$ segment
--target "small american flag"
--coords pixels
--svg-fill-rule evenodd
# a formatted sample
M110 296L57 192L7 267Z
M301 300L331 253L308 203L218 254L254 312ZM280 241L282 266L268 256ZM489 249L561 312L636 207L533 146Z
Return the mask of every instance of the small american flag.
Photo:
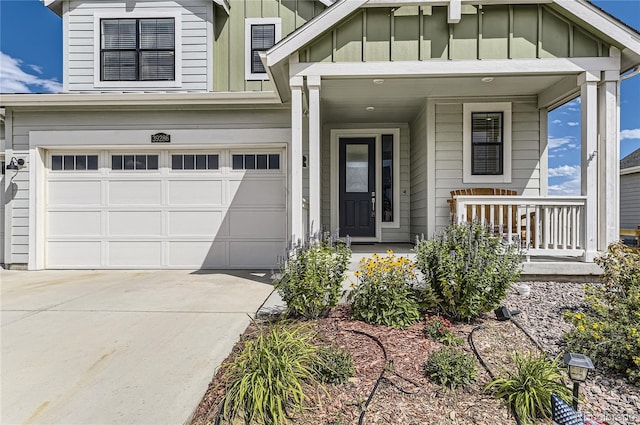
M555 425L584 425L585 423L584 417L581 413L577 412L568 404L563 400L555 395L551 395L552 419Z

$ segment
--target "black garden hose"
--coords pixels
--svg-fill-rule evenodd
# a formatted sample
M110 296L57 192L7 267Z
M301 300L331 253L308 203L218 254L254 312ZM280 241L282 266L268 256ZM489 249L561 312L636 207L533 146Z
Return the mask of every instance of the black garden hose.
M475 355L479 362L487 372L491 379L492 380L496 379L494 375L482 358L480 354L477 350L473 341L473 334L478 330L485 329L485 326L480 325L473 328L469 335L467 339L470 346ZM512 407L511 410L517 424L518 425L522 425L521 421L515 410ZM531 339L531 337L527 332L527 334ZM518 328L522 329L519 325Z

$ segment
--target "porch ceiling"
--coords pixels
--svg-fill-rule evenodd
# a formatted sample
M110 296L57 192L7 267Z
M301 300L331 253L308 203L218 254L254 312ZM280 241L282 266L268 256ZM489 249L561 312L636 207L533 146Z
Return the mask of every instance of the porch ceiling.
M535 76L507 76L495 77L493 81L485 83L480 76L466 77L414 78L385 78L383 84L374 84L373 78L323 78L320 93L322 105L322 121L327 122L410 122L417 114L426 97L447 97L484 98L496 96L507 97L512 96L537 95L565 78L575 80L576 76L544 75ZM374 106L373 112L365 109L370 106Z

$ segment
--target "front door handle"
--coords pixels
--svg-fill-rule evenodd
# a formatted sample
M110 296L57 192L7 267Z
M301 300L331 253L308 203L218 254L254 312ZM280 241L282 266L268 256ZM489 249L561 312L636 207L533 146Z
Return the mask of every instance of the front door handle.
M372 204L371 211L371 215L373 219L375 217L376 207L376 201L375 192L371 192L371 206Z

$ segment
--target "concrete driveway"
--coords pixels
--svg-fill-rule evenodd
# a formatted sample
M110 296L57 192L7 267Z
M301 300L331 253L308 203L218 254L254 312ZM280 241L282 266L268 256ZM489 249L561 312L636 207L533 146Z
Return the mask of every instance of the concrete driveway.
M144 271L43 271L31 272L2 270L1 275L1 374L0 423L9 424L183 424L194 410L205 391L212 375L250 321L249 316L254 314L272 290L268 273L234 272Z

